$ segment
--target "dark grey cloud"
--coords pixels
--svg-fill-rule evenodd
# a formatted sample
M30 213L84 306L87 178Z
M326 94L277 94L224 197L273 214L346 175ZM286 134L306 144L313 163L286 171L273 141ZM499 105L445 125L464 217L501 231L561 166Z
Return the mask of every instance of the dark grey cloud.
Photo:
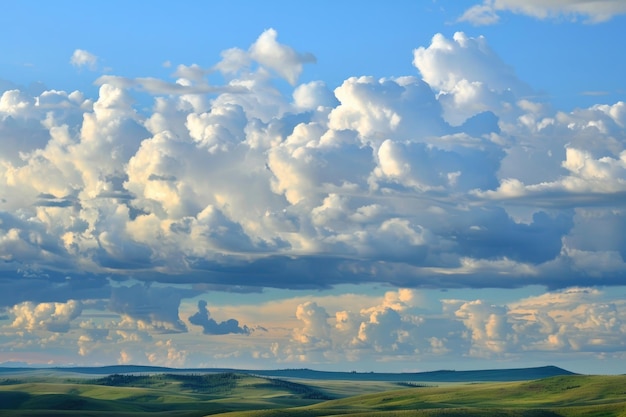
M497 259L505 257L520 262L529 262L533 264L540 264L551 260L558 256L562 246L562 238L573 228L573 211L564 211L552 216L544 212L534 213L531 224L516 223L500 208L486 209L481 214L488 218L488 222L483 222L484 228L477 227L455 235L455 239L459 246L459 251L462 255L485 259Z
M70 273L70 275L56 271L29 271L19 270L15 272L0 272L0 307L8 307L26 301L31 301L36 303L47 302L65 302L72 299L80 300L97 299L108 299L112 293L109 282L106 276Z
M218 323L217 321L210 317L210 313L207 308L207 304L204 300L198 301L198 311L188 318L189 322L194 325L201 326L204 334L212 335L239 334L249 334L251 330L245 325L240 327L238 320L234 319L229 319Z
M178 309L182 299L196 295L196 291L170 287L158 287L141 284L136 284L130 287L122 286L112 288L108 309L119 314L127 316L159 331L166 332L184 332L188 329L179 317Z

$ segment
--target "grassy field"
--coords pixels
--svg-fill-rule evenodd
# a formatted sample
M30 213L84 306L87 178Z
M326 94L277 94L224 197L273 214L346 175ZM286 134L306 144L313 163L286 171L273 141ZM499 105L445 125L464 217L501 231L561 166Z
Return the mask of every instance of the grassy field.
M519 417L560 416L564 417L601 416L626 416L626 376L560 376L525 382L467 383L415 387L389 382L378 382L285 380L230 373L218 374L197 374L115 375L86 379L70 377L12 375L0 378L0 416L120 416L139 417L151 415L200 417L209 415L255 417L294 416L348 416L352 417L369 416L391 417L398 416L502 416Z

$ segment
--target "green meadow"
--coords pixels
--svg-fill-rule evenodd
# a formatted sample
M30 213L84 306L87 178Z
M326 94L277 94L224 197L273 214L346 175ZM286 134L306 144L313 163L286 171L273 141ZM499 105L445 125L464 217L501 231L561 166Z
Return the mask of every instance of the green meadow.
M126 416L130 417L155 416L183 416L196 417L214 415L225 417L322 416L378 416L382 417L407 416L503 416L518 417L560 416L567 417L592 416L626 416L626 376L606 376L572 375L551 377L532 381L502 382L425 384L367 381L280 379L228 372L211 374L181 374L111 375L95 377L24 374L4 375L0 377L0 416Z

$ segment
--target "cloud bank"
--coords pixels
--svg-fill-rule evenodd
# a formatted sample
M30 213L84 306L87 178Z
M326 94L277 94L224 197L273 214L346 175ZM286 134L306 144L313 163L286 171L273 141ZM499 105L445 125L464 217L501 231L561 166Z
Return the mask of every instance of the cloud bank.
M525 98L532 91L489 47L486 40L458 33L451 39L436 34L429 46L414 50L415 75L393 78L352 77L331 92L321 81L298 85L290 98L273 87L271 71L293 83L309 57L278 43L276 31L268 30L248 50L228 50L214 69L178 67L176 84L187 89L144 89L155 94L153 109L139 113L128 90L134 85L101 78L97 100L85 99L81 93L48 90L34 97L18 89L4 91L0 99L5 145L2 150L2 237L0 241L5 271L22 276L32 271L37 276L131 277L145 282L194 283L260 288L326 288L339 283L382 282L408 287L517 286L540 284L553 288L576 285L591 276L605 286L621 282L624 269L621 227L599 229L601 224L622 225L623 172L624 104L600 105L566 114ZM226 83L210 94L196 88L209 85L204 74L220 70ZM591 240L577 237L590 228L611 233ZM609 259L589 269L593 259Z
M533 91L490 49L485 38L456 33L452 39L436 34L429 46L414 50L415 75L384 79L353 76L332 91L320 81L299 85L289 97L272 86L272 73L293 83L310 56L278 43L276 31L268 30L247 50L228 50L213 69L180 66L176 84L188 90L144 89L155 94L152 110L138 112L127 84L99 79L99 96L93 101L81 93L47 90L35 97L16 89L3 91L0 102L5 145L2 149L0 246L5 274L52 282L86 276L183 284L198 283L237 287L326 288L340 283L381 282L407 287L516 286L539 284L554 288L576 285L592 275L598 284L618 284L624 273L621 234L625 220L619 204L624 195L624 143L625 105L621 102L563 113L523 97ZM208 85L205 73L220 71L226 83L210 94L195 88ZM4 278L8 287L20 280ZM592 229L600 232L584 239Z
M334 88L320 81L297 84L300 73L315 57L279 43L276 31L269 29L246 49L228 49L212 68L179 65L172 80L110 76L97 78L98 96L48 89L35 93L8 84L0 96L0 302L14 327L57 334L70 332L86 309L109 312L117 317L115 324L81 321L80 351L87 356L105 341L147 340L154 334L181 334L201 330L206 336L254 333L237 319L216 322L202 300L194 312L180 318L181 301L211 290L245 292L279 289L324 289L343 284L384 284L402 288L514 288L537 284L563 295L571 287L623 285L625 275L626 106L622 101L562 112L532 99L533 91L489 46L486 38L457 33L451 39L437 33L429 45L413 50L414 73L396 78L350 77ZM256 353L295 360L328 358L338 345L356 356L364 349L380 353L450 352L455 343L477 357L535 348L592 346L578 333L579 312L556 317L535 300L535 305L489 305L480 300L446 300L448 333L435 332L439 321L420 318L405 292L396 299L359 310L328 311L322 304L302 302L294 311L300 326L288 334L288 341ZM151 363L186 363L187 353L175 347L175 341L163 339L141 358ZM606 322L607 329L621 328L622 306L595 305L585 323ZM71 62L78 66L95 64L95 56L77 51ZM114 358L121 363L138 360L129 348ZM535 336L520 340L520 330L533 328ZM513 7L512 3L488 2L492 7ZM608 332L597 334L597 340L610 340ZM148 99L150 108L136 102Z

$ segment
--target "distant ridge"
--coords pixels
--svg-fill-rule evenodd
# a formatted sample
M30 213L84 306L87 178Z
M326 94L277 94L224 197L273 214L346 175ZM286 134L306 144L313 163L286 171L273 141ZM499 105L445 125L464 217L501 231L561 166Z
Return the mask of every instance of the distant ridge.
M317 380L389 381L394 382L496 382L533 380L556 376L577 374L555 366L549 366L526 368L475 370L464 371L444 370L410 373L378 373L317 371L309 369L250 370L226 368L173 368L153 366L125 365L114 365L99 367L57 367L53 368L7 367L0 367L0 373L33 372L40 370L77 373L91 375L131 374L154 373L221 373L230 372L278 378L293 378Z
M555 366L543 366L545 367L481 370L460 371L445 370L411 373L372 373L344 372L328 372L305 369L294 369L263 371L250 371L256 375L288 378L319 379L381 381L391 381L438 382L464 382L513 381L532 380L561 375L576 375L574 373Z

